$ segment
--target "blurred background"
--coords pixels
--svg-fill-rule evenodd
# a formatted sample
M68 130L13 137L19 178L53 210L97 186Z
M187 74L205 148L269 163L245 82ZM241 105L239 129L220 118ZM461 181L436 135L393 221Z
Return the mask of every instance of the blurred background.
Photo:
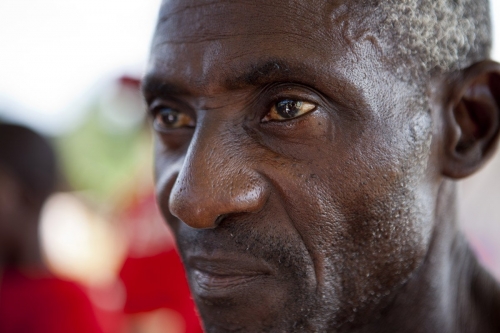
M191 300L180 261L175 251L173 238L158 213L153 192L151 135L139 89L139 79L145 67L160 0L1 0L0 5L0 121L24 124L49 137L56 148L63 173L58 192L49 199L43 210L40 226L40 234L44 258L49 268L58 278L74 281L84 288L104 333L160 333L202 332ZM10 317L17 315L12 308Z
M152 156L151 137L138 87L138 81L145 67L160 0L1 0L0 5L0 120L24 124L51 138L57 150L64 175L60 182L60 191L51 197L44 208L40 228L44 257L49 267L57 276L75 281L85 287L104 332L133 332L154 333L201 332L189 299L181 304L171 299L173 289L185 296L185 282L174 280L173 274L182 275L180 264L173 251L173 238L160 218L154 199L152 176ZM460 205L461 226L483 264L500 280L500 153L480 174L461 182ZM500 62L500 1L492 0L492 12L496 31L493 58ZM166 265L175 269L158 273L158 268ZM166 280L173 288L167 290L162 286Z

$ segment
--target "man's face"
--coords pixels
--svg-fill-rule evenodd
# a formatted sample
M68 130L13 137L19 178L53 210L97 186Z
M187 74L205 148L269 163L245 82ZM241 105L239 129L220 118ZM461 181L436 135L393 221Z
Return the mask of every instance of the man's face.
M193 294L208 332L268 332L323 331L362 320L380 307L423 261L429 242L435 194L434 177L426 166L433 163L430 146L431 118L425 110L416 108L410 96L414 92L408 83L396 78L392 60L384 54L385 44L374 33L375 22L366 15L369 11L351 1L272 1L227 1L223 2L174 0L164 3L153 44L150 66L143 86L156 131L156 171L158 199L162 212L175 233Z

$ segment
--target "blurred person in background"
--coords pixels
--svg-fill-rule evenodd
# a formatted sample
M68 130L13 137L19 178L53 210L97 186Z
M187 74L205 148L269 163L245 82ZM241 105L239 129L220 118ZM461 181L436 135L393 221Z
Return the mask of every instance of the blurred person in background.
M144 116L144 107L139 89L139 79L133 75L124 75L100 88L91 101L84 120L79 127L57 139L64 174L73 192L53 198L45 211L47 215L47 250L51 265L59 274L78 280L90 290L90 298L96 307L98 319L107 333L198 333L202 331L201 327L172 235L160 216L155 200L150 155L152 148L152 134ZM81 224L62 232L68 218L61 217L61 211L70 209L68 199L81 206L85 213L80 212L82 219L76 219L77 212L72 213L71 224L79 220ZM78 268L72 265L75 260L79 263Z
M126 150L126 153L136 157L137 166L128 171L128 179L127 186L119 185L119 203L115 205L114 218L119 221L118 226L127 233L127 248L124 261L118 274L125 290L125 302L123 308L126 319L127 333L202 333L200 321L197 315L187 282L182 264L178 254L172 234L163 221L156 205L153 182L147 171L153 166L143 157ZM102 111L107 112L116 108L119 115L142 111L143 105L135 104L142 101L139 91L139 79L124 75L116 83L114 98L109 98ZM145 126L144 117L134 128L139 131L132 140L141 146L136 150L143 153L151 151L151 132L149 126ZM134 110L124 111L134 105ZM116 135L116 129L110 135Z
M54 151L49 141L26 127L5 123L0 125L0 332L5 333L35 332L42 333L73 332L98 333L102 332L97 322L91 303L82 288L75 283L63 280L52 275L46 267L42 258L38 231L41 211L45 200L54 192L58 178L58 170Z

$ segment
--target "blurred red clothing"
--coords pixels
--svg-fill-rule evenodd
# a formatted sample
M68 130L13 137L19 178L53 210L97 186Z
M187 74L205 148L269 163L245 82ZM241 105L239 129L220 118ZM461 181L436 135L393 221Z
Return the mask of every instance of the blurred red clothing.
M97 322L92 305L82 288L75 283L67 281L45 274L25 274L16 270L6 270L1 277L0 286L0 332L7 333L102 333L102 331Z
M187 283L183 266L176 249L173 247L157 254L135 258L131 257L127 258L120 272L120 276L125 286L127 297L125 307L125 313L131 314L147 312L165 308L175 311L181 315L185 322L185 333L201 333L202 329L195 309L195 305L190 295L190 291Z

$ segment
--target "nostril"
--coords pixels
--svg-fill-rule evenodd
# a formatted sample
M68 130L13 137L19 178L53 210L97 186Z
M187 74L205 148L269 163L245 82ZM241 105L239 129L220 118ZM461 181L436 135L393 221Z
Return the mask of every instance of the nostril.
M229 169L222 174L215 172L205 165L185 162L183 168L177 177L169 195L168 207L171 214L190 227L198 229L210 229L219 227L230 220L236 214L258 213L264 206L269 194L269 186L264 178L251 170L246 170L238 173L239 169ZM197 159L197 163L202 163Z
M223 215L219 215L215 220L214 223L214 227L216 227L226 218L226 214L221 214Z

